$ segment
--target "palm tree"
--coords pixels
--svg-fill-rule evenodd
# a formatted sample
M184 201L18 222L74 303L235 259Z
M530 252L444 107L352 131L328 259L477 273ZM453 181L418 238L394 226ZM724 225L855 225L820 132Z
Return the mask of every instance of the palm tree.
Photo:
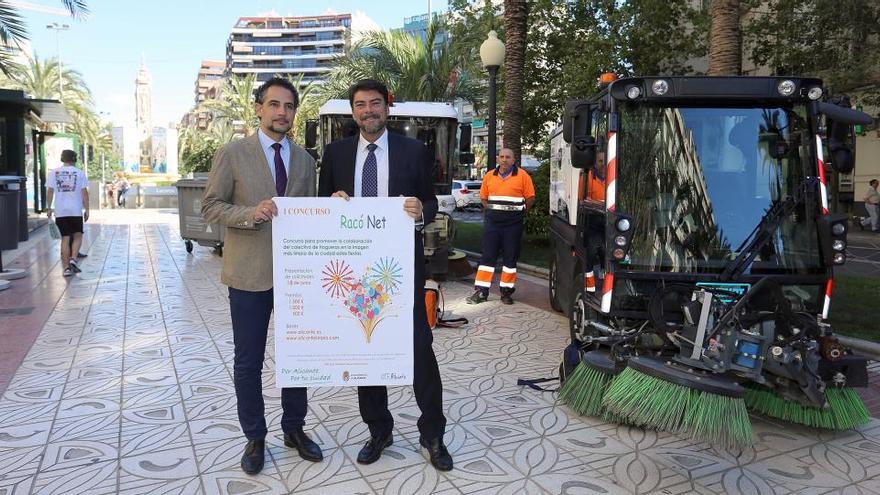
M521 135L524 111L523 92L525 77L524 71L526 46L528 27L528 17L529 7L528 2L520 0L504 0L505 50L504 106L503 110L504 130L504 146L513 150L518 163L521 153Z
M478 80L474 79L465 67L464 61L454 55L446 44L434 45L441 28L440 24L433 22L429 25L425 39L399 31L367 33L353 48L349 57L339 59L320 91L325 98L336 98L347 97L348 88L357 80L371 78L385 82L396 98L417 101L452 101L457 98L473 102L478 99L481 89Z
M65 103L69 102L87 106L92 104L91 94L81 74L77 71L60 64L57 58L40 59L35 53L33 58L28 59L27 65L21 70L12 75L10 82L14 88L23 90L33 98L42 99L53 99L60 100ZM59 88L59 79L61 79L61 88Z
M740 75L742 70L742 33L740 23L741 13L740 8L741 0L713 0L711 8L711 24L708 74L713 76L730 75Z
M233 76L227 79L221 87L219 95L216 99L209 99L204 101L197 111L206 111L212 113L214 117L212 123L219 121L231 128L235 126L242 126L245 135L250 135L256 132L258 123L254 105L254 88L256 77L253 73L243 77Z
M0 0L0 41L5 46L19 45L28 39L28 34L24 21L13 4L7 0ZM86 15L88 11L85 0L60 0L71 15L76 18ZM12 62L12 54L4 50L0 50L0 72L8 76L12 74L12 70L15 66Z
M83 132L88 133L87 129L95 127L98 120L93 110L93 102L91 93L80 73L67 67L62 67L56 58L40 60L35 53L33 58L29 59L27 65L18 70L9 78L4 78L2 85L7 88L22 90L31 97L37 99L53 99L61 101L73 120L73 127L81 136L85 142L89 142ZM64 131L64 124L57 124L54 129ZM59 88L59 77L62 81L63 90Z

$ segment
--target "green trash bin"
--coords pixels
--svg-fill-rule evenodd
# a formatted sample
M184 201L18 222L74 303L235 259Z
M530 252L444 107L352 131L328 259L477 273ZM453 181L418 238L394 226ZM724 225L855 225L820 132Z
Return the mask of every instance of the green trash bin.
M202 246L214 248L216 253L222 256L222 249L225 236L225 226L214 223L208 224L201 215L202 203L207 182L207 178L196 178L194 179L181 179L176 184L178 195L178 207L181 237L185 241L187 251L192 252L194 242Z

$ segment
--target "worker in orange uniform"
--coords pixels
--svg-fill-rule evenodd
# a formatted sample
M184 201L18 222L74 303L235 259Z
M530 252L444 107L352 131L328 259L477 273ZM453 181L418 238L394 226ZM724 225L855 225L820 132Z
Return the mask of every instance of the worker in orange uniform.
M466 300L468 304L478 304L487 300L499 252L503 252L503 263L500 281L501 302L505 304L513 304L512 295L515 289L517 260L519 256L525 216L535 199L535 190L530 175L515 165L515 154L510 148L502 148L498 155L498 166L483 177L480 195L484 210L484 226L482 240L482 256L475 280L475 292Z

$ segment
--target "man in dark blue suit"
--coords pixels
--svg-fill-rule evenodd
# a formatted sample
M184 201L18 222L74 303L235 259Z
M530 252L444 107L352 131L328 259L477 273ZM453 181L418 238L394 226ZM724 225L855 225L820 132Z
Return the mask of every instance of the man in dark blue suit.
M384 197L405 196L404 210L421 226L432 222L438 208L437 200L433 192L429 173L432 160L425 145L420 141L388 132L386 126L389 102L388 90L382 82L367 79L356 83L348 90L353 118L361 131L357 135L328 144L323 151L318 190L319 196L350 197ZM414 393L422 414L418 421L420 444L428 450L432 465L440 471L450 471L454 462L443 441L446 422L442 409L442 387L438 366L432 347L432 334L428 326L424 298L424 259L421 235L417 230L415 234L415 285L413 320L414 344ZM379 459L383 450L392 444L393 417L388 409L387 389L383 386L358 387L360 414L369 428L371 438L359 452L357 462L369 465Z

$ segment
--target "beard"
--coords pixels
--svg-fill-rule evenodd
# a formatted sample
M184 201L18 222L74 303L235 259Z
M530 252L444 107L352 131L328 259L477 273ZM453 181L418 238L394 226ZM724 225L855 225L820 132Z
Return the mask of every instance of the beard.
M269 129L273 131L278 133L285 134L292 128L292 124L289 120L285 125L277 121L272 121L269 127Z
M379 116L374 114L370 114L362 118L358 123L360 129L368 134L375 134L382 130L385 127L386 121ZM368 121L364 120L369 117L373 117L373 119Z

